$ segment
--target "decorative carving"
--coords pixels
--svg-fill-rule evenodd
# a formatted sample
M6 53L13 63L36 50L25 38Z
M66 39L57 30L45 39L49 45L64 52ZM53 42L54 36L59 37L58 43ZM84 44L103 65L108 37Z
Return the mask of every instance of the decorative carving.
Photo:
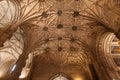
M47 12L43 12L41 15L42 17L47 18L48 16Z
M71 42L75 42L75 38L71 38L70 40Z
M70 51L74 52L75 51L76 51L75 47L71 46L70 49Z
M45 39L46 44L48 41L49 43L49 38L47 39Z
M58 10L57 15L60 16L62 15L62 10Z
M58 24L57 27L59 29L63 28L63 25L62 24Z
M63 50L63 48L62 47L58 47L58 50L59 52Z
M74 11L73 16L74 17L78 17L80 15L78 11Z
M72 30L74 31L77 31L77 26L72 26Z
M58 37L58 40L62 40L62 37Z
M45 52L49 52L50 50L50 48L48 46L46 49L45 47Z
M43 27L44 32L45 31L48 31L48 27Z

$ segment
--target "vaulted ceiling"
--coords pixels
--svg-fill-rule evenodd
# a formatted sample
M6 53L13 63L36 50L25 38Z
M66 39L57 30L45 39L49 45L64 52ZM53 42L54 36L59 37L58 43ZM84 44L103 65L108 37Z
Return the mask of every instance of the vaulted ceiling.
M95 54L91 52L96 50L90 48L95 46L94 42L96 42L96 38L98 37L98 34L107 31L111 32L116 33L119 31L119 17L118 8L120 6L115 6L118 1L114 1L114 4L112 4L112 0L108 3L109 0L21 0L15 1L17 0L10 1L6 0L0 2L0 10L2 11L0 14L0 45L4 43L4 46L0 48L0 61L3 63L12 60L16 62L21 54L25 54L24 51L29 54L29 53L33 53L34 55L33 70L34 68L33 74L33 78L35 77L39 77L40 75L39 74L45 73L43 77L48 76L50 77L51 74L53 74L61 72L68 74L71 76L83 69L84 73L83 72L84 75L87 68L87 65L91 63L91 57ZM46 75L47 71L45 70L50 68L47 66L50 66L52 71L50 75ZM66 68L70 69L73 68L70 73ZM5 61L5 58L7 58L10 57L10 59ZM115 11L111 10L112 8L116 9ZM66 69L66 71L65 71L61 69ZM75 65L74 67L72 66Z

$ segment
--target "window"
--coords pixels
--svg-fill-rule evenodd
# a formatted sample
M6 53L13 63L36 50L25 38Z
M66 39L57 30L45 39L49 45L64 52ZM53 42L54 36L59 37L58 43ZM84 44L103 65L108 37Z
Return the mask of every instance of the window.
M58 74L54 75L51 79L50 77L50 80L73 80L71 78L64 74Z
M67 78L61 75L57 77L52 80L69 80Z
M100 55L106 60L104 60L106 64L107 64L114 67L114 68L119 69L120 69L120 61L119 63L120 59L120 40L113 34L115 33L113 33L107 32L109 33L105 33L101 38L99 48L100 54L101 52L104 53Z
M118 40L116 36L114 36L112 41L111 44L111 53L113 57L113 59L116 65L120 67L120 43L119 38Z
M114 54L120 54L120 48L119 41L114 35L114 38L111 43L111 53Z

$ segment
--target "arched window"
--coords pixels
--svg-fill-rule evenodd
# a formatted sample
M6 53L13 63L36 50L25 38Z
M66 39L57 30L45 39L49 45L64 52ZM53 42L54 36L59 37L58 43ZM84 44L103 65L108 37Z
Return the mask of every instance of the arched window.
M69 80L67 78L61 75L59 76L58 76L52 80Z
M120 65L120 42L118 38L113 34L115 33L107 33L103 35L100 41L100 46L99 44L100 50L100 52L101 50L103 54L100 55L104 57L105 57L108 64L112 66L114 66L114 68L118 67L119 69Z
M106 72L112 77L116 79L120 79L119 75L120 73L119 74L120 68L120 46L119 41L115 35L113 34L115 33L108 32L103 34L97 39L99 39L98 42L99 43L98 47L99 51L98 49L98 55L97 53L99 60L100 58L101 64L106 65L105 67L104 65L104 69L106 69Z
M48 80L73 80L71 78L64 74L57 74L53 76Z
M113 37L111 44L110 43L111 49L111 53L114 61L116 65L120 67L120 41L114 34Z

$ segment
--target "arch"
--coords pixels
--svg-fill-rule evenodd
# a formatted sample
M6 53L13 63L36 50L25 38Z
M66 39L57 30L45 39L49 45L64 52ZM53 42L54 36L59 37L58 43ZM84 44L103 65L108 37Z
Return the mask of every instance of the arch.
M54 75L49 79L47 80L74 80L72 78L67 75L63 73L59 73Z
M119 69L115 63L113 57L113 55L111 53L111 44L113 40L115 37L114 33L108 32L103 34L98 38L98 42L97 47L98 45L97 50L97 54L98 52L97 57L102 65L105 65L103 67L105 71L106 69L107 74L108 72L109 77L111 77L113 79L120 79L120 77L117 71L119 71Z

